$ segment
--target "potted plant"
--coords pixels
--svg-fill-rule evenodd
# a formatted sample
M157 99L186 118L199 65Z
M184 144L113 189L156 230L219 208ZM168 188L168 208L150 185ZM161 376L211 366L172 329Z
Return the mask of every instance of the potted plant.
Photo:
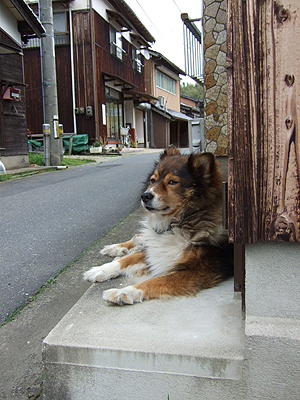
M102 153L102 146L100 142L96 140L92 145L90 148L90 153L93 154L98 154Z

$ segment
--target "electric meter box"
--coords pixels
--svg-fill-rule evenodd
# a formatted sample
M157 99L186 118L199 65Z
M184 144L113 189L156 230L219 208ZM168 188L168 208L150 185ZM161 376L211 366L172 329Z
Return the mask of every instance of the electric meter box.
M86 116L88 117L92 117L93 115L93 113L92 106L87 106L86 109Z

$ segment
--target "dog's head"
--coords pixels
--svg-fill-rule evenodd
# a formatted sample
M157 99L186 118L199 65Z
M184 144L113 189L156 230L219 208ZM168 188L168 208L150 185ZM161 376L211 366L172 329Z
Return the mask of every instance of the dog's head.
M206 153L186 155L182 154L174 147L170 147L162 153L153 173L150 177L150 181L148 187L141 197L142 204L150 213L157 213L163 216L170 216L175 215L188 205L195 209L199 209L210 206L221 199L222 195L222 182L221 178L214 155L210 153Z

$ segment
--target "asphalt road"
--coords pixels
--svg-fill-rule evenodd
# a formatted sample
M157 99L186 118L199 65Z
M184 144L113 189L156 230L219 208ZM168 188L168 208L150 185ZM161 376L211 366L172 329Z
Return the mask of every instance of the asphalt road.
M87 164L82 166L0 183L0 322L27 301L45 282L78 257L90 246L127 215L135 209L139 203L139 197L154 161L158 158L158 153L125 157L121 156L100 164Z

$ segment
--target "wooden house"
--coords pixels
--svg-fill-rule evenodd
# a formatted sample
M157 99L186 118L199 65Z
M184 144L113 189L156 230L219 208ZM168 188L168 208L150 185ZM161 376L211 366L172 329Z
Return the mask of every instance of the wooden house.
M120 144L127 126L131 135L132 142L136 140L136 128L140 129L143 137L144 123L144 111L136 108L140 103L151 101L152 96L145 94L144 67L145 62L143 53L155 40L128 5L122 0L99 0L89 1L76 0L62 3L53 0L53 22L54 28L59 121L63 125L64 133L88 134L90 145L95 141L101 141L112 146ZM42 133L43 120L40 51L38 42L30 41L24 50L26 93L27 128L34 133ZM31 1L32 9L38 14L38 6L36 1Z
M24 0L1 0L0 5L0 86L1 90L0 103L0 149L2 161L7 169L11 169L23 166L28 166L28 150L25 113L25 100L24 91L25 87L23 75L23 64L22 41L26 41L30 37L36 37L37 42L44 32L44 29L35 15L25 2Z
M181 112L187 115L192 118L204 118L204 114L203 101L183 94L181 94L180 97L180 106Z
M188 147L189 143L188 126L188 122L191 118L181 112L180 103L180 76L186 73L161 54L150 49L146 60L145 73L145 92L157 98L157 102L151 105L151 110L148 111L148 133L147 135L150 145L159 148L163 148L172 144L178 147Z

